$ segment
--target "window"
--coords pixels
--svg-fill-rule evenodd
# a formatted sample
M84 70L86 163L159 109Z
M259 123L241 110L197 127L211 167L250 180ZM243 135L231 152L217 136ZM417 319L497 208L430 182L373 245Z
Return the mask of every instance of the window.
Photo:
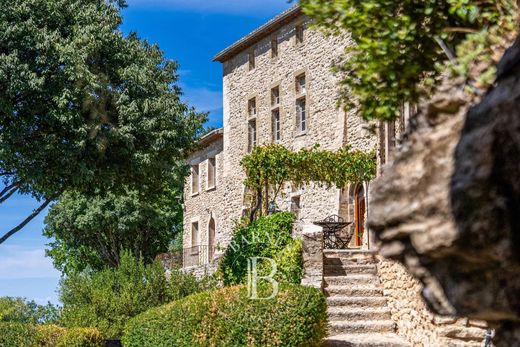
M281 139L281 134L280 117L280 113L279 109L276 109L272 111L272 138L273 142L279 142Z
M191 169L191 191L192 195L195 195L199 193L199 165L193 165Z
M295 196L291 198L290 212L291 212L297 216L299 216L299 211L300 213L301 207L300 196Z
M271 89L271 105L272 107L276 107L279 106L280 102L280 92L279 87L276 87Z
M249 117L255 117L257 112L256 103L256 98L253 98L248 101L248 113Z
M256 120L250 120L248 123L248 151L251 152L256 145L257 143L257 135Z
M250 71L254 69L255 67L255 54L254 50L253 50L248 53L249 67L249 69Z
M210 189L215 188L216 184L216 158L214 157L212 158L208 158L207 169L207 189Z
M271 57L274 58L278 57L278 41L277 37L273 37L271 40Z
M198 245L199 239L198 241L199 233L199 223L197 222L192 222L191 231L191 235L192 247L198 246Z
M302 74L296 77L296 91L297 95L304 95L306 92L306 78L305 74Z
M211 218L208 225L208 258L209 262L212 262L214 257L215 251L215 232L216 230L215 225L215 221L213 217L211 217Z
M305 97L301 98L296 101L296 122L297 130L301 133L305 132L307 130L306 113L306 101Z
M295 27L296 35L296 43L299 44L303 43L304 39L304 24L300 24Z

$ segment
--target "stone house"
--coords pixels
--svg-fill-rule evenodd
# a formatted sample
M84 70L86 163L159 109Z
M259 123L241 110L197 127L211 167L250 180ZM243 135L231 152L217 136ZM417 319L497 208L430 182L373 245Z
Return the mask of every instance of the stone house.
M214 59L223 65L223 101L224 113L223 128L211 132L200 140L199 150L189 156L191 174L185 185L184 242L183 260L185 270L197 273L214 271L216 261L230 242L235 221L239 220L247 209L247 196L243 183L245 176L239 162L253 147L270 143L280 143L293 151L319 144L322 149L335 150L347 145L366 151L377 150L379 175L391 157L399 136L405 129L414 110L412 106L404 104L399 121L378 123L375 130L356 115L356 110L345 110L338 107L339 79L332 71L331 67L342 59L346 47L354 43L348 35L330 37L309 28L310 22L297 5L282 13L216 55ZM481 323L433 316L426 308L419 295L422 286L398 264L387 261L375 253L369 233L364 231L369 202L369 181L341 189L323 187L311 184L300 187L287 186L278 208L295 212L297 216L296 233L304 237L305 284L320 287L329 297L330 334L347 336L330 340L330 345L341 345L342 339L353 341L382 337L371 345L386 346L478 346L478 340L484 336ZM348 250L323 250L323 230L312 223L337 214L346 221L354 234Z
M224 128L218 132L224 136L213 142L203 137L201 145L207 146L191 156L189 160L193 172L200 182L206 180L207 158L213 158L214 146L222 146L217 159L217 180L220 185L213 191L193 194L191 183L194 179L192 175L186 185L184 246L188 248L194 245L191 231L197 229L199 244L217 248L216 254L228 244L234 224L243 214L246 207L244 182L245 177L239 161L255 146L271 143L279 143L292 150L311 147L317 144L323 149L336 150L346 145L368 151L376 149L378 139L353 112L347 112L337 107L339 78L331 72L332 65L340 59L346 46L353 43L348 37L328 37L316 31L308 30L309 20L296 5L216 55L214 60L223 64L224 116ZM362 184L340 190L333 188L329 189L312 185L301 187L288 187L279 209L297 211L300 228L334 214L340 215L346 220L355 224L360 236L355 245L359 247L368 245L368 236L363 231L366 210L367 184ZM207 221L209 215L214 216L216 228L213 244L209 244Z

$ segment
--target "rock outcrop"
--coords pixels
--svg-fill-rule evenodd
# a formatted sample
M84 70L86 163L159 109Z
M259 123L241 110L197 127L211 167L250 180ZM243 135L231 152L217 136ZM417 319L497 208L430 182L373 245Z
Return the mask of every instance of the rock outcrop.
M496 327L495 346L520 346L520 40L515 45L506 53L499 66L497 83L481 100L464 92L464 81L447 82L433 98L421 105L403 144L391 165L385 169L385 174L372 185L370 196L369 225L380 242L381 255L402 262L412 274L422 282L424 299L433 311L440 314L466 316L472 319L483 319Z

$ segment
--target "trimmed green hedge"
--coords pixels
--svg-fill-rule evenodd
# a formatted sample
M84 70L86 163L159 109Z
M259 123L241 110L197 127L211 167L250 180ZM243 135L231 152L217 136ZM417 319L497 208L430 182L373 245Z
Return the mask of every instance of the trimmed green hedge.
M68 329L52 325L37 325L21 323L4 322L0 322L0 346L4 347L99 347L104 346L104 340L98 330L93 328L72 328Z
M326 300L319 290L298 285L282 284L277 297L269 300L253 300L248 298L246 286L237 286L196 294L164 306L152 309L132 319L127 325L122 339L125 347L172 347L223 346L227 347L258 346L319 346L326 333ZM267 286L258 289L262 297L270 295L271 290Z

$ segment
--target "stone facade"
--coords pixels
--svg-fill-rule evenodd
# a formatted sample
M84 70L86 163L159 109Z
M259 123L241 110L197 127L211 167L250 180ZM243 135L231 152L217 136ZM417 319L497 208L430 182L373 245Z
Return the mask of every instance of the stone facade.
M224 164L222 128L209 134L201 140L201 148L190 155L188 163L192 171L191 175L187 178L184 193L184 208L183 259L185 267L197 266L212 262L221 253L223 240L227 239L221 226L227 218L226 211L222 206L222 202L226 194L226 184L224 178ZM194 176L193 170L198 169L198 189L194 192L192 188ZM214 184L209 184L208 173L212 166L214 160ZM210 231L213 225L214 237L210 240Z
M330 70L334 63L340 60L345 48L353 43L349 37L329 37L308 28L310 20L297 9L292 9L291 18L276 27L273 32L261 36L250 44L219 60L223 63L224 117L223 140L210 145L189 157L190 165L204 162L216 146L220 146L218 158L218 184L216 190L207 193L203 188L200 194L192 197L189 179L186 186L184 228L184 248L192 247L191 234L192 223L199 222L200 244L207 244L207 227L210 216L215 216L216 226L216 244L222 250L229 244L235 222L242 217L246 204L244 200L245 190L243 183L245 176L240 164L241 159L249 152L249 125L252 120L256 123L256 146L276 142L292 150L308 148L318 144L322 149L336 150L346 145L368 151L376 149L377 137L368 130L368 126L353 111L347 112L337 107L339 78ZM315 183L295 189L288 184L277 206L282 210L291 210L297 200L299 204L297 230L299 235L304 227L333 214L339 214L348 221L354 222L353 203L354 186L341 189L321 187ZM297 99L305 98L306 131L299 131L297 121ZM272 113L275 108L279 112L280 136L278 140L273 139ZM297 77L305 75L305 93L298 93ZM279 89L279 103L273 108L271 95L273 87ZM206 164L202 164L199 174L202 187L206 179ZM273 56L273 40L277 41L277 56ZM249 109L251 100L255 101L254 116ZM297 40L297 30L303 30L302 40ZM254 68L250 67L250 56L254 54ZM364 238L364 244L368 245L368 233ZM368 187L365 183L362 190L367 191Z

